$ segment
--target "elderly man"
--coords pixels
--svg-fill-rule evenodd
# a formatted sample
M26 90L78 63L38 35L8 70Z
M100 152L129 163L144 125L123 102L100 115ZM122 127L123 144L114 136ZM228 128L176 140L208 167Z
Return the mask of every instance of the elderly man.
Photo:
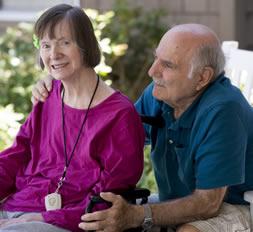
M250 231L249 226L249 208L243 200L243 192L253 188L253 110L237 88L231 85L230 81L223 74L225 59L218 39L215 33L205 26L197 24L185 24L173 27L162 38L154 54L155 60L149 71L153 81L146 89L135 105L139 113L159 118L164 125L159 127L145 125L147 140L151 145L152 149L151 156L159 192L159 203L152 203L142 206L128 204L119 196L112 193L101 193L102 198L113 203L110 209L83 215L79 226L85 230L108 231L122 231L129 228L143 226L145 231L150 231L152 226L168 227L168 231L189 232L207 231L218 232ZM48 79L37 84L33 91L35 99L44 100L51 85ZM40 93L45 93L44 98Z

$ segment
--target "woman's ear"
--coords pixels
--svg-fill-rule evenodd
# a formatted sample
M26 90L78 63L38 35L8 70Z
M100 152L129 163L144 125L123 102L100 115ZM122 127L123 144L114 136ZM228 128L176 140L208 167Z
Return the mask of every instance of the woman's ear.
M204 67L200 73L199 74L199 81L196 87L196 90L199 91L206 87L213 79L214 77L214 72L213 68L209 67Z
M42 70L44 70L45 66L41 57L39 57L39 64Z

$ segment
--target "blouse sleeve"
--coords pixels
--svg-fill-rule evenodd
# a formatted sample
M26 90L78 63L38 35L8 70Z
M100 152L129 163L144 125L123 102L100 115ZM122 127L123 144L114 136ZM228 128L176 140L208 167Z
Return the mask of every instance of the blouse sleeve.
M100 157L102 169L100 180L93 190L95 193L99 193L103 191L110 191L123 190L135 187L142 174L143 168L143 150L145 137L143 127L140 119L135 109L132 109L120 114L115 120L114 126L108 136L105 140L104 146L100 152Z
M31 128L31 114L25 122L21 127L18 133L12 146L1 152L0 153L0 184L1 188L0 193L0 199L3 199L14 191L15 191L15 179L19 171L23 168L30 158L31 154L30 147L30 138L32 129Z

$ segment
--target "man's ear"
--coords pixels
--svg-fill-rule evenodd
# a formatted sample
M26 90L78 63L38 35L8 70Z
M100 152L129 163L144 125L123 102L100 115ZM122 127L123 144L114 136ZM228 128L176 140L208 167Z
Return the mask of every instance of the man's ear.
M213 68L209 67L204 67L200 73L199 74L199 81L196 87L196 90L199 91L206 87L213 79L214 77L214 72Z

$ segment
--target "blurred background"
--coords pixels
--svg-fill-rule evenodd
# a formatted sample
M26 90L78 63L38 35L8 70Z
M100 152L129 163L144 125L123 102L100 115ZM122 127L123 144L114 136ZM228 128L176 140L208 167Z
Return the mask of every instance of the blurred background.
M66 3L82 7L91 19L103 54L102 63L95 68L102 78L110 85L126 94L132 101L136 100L144 88L150 81L147 72L153 60L153 52L164 32L174 25L182 23L201 23L207 25L217 33L221 40L239 40L240 48L253 50L253 4L253 0L82 0L76 1L42 0L0 0L0 151L11 145L19 127L30 111L32 106L30 101L32 84L47 74L41 71L37 63L38 58L37 51L33 45L33 23L43 10L56 4ZM145 150L145 170L139 185L148 187L155 193L156 187L149 158L149 146Z

